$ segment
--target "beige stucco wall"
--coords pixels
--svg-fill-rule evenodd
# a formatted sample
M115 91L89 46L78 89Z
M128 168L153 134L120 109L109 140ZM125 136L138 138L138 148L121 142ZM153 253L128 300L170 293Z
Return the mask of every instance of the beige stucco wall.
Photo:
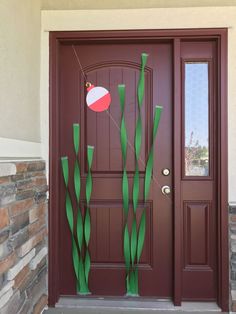
M99 0L101 1L93 0L42 0L42 9L47 10L67 10L90 9L120 9L131 8L135 9L142 8L158 8L187 7L197 7L204 6L202 7L215 6L231 6L236 5L236 0L129 0L131 1L123 0Z
M40 0L0 0L0 120L0 138L7 138L25 140L35 142L40 142L40 128L39 105L40 57L40 4Z

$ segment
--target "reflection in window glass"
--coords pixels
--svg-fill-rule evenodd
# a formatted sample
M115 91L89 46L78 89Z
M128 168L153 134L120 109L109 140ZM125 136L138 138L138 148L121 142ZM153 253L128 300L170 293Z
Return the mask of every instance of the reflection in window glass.
M209 105L208 63L199 63L201 62L189 63L185 62L185 67L185 176L209 176L209 124L208 126Z

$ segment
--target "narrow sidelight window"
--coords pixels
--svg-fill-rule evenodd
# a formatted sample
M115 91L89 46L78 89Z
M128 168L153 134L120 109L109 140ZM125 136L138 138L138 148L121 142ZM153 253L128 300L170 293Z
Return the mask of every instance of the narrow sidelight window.
M184 135L184 140L185 176L209 176L209 66L208 62L184 62L184 69L184 122L185 128Z

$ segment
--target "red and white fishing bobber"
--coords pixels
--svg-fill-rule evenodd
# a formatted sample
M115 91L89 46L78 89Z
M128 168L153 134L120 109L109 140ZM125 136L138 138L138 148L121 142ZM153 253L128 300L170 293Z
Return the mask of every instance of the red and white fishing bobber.
M92 110L96 112L101 112L106 110L109 108L111 101L111 96L109 92L106 88L99 86L95 86L90 83L87 82L86 84L87 90L86 102L88 107Z

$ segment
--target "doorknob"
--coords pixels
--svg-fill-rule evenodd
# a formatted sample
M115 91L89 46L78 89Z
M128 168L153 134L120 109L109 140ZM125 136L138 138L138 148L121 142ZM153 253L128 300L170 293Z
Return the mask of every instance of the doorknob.
M164 195L169 195L171 191L169 186L165 185L166 186L162 186L161 190Z

